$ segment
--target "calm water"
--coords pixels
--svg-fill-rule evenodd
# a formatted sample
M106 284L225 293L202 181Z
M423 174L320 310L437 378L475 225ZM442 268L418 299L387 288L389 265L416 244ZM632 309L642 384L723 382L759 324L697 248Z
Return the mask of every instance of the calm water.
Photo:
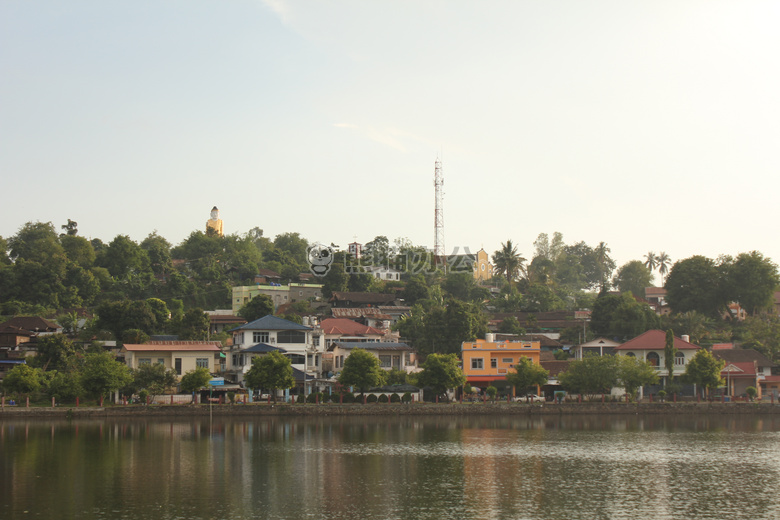
M251 519L609 519L780 518L780 421L776 419L557 417L551 418L391 418L245 419L196 420L0 421L0 518Z

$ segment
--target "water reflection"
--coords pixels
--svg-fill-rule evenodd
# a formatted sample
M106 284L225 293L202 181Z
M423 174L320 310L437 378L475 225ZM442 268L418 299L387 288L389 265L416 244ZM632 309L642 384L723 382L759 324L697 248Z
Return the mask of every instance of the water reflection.
M334 519L457 518L765 518L777 515L780 501L774 492L780 466L780 421L772 417L551 416L547 417L315 418L274 418L207 420L104 420L58 421L6 420L0 423L0 518L44 517L69 518L330 518Z

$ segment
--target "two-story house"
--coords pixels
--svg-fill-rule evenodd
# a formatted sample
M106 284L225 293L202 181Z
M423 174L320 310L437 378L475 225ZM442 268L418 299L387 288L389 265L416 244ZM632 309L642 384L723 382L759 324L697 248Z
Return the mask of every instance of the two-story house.
M331 369L336 375L343 370L345 360L349 357L353 349L360 348L365 350L379 359L380 367L386 370L397 369L409 373L417 371L418 367L416 350L405 343L391 342L367 342L345 341L335 341L329 344L328 350L329 358L332 362Z
M135 369L144 364L162 364L167 369L174 369L179 378L187 372L199 368L206 368L212 373L217 372L221 353L220 342L198 341L150 341L144 344L124 344L120 351L120 356L124 358L125 362L129 368Z
M481 339L462 343L462 352L463 371L468 383L473 387L484 389L498 382L505 381L507 375L519 362L521 358L527 358L536 364L540 364L541 347L539 341L494 341L493 334L489 334L486 340Z
M293 367L308 378L313 377L320 377L322 370L322 356L325 346L320 330L270 315L232 329L233 345L228 353L227 372L235 377L237 383L243 382L245 373L251 368L252 358L273 351L278 351L289 358Z

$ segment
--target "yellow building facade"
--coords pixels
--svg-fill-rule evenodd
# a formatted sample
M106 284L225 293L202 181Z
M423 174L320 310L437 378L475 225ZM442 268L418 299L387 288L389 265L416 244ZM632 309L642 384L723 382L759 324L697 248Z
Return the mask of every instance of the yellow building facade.
M540 358L541 346L539 341L504 341L498 342L478 339L474 341L462 343L462 353L463 371L468 383L474 387L485 388L496 381L505 380L507 375L519 362L521 358L527 358L536 364L540 364Z

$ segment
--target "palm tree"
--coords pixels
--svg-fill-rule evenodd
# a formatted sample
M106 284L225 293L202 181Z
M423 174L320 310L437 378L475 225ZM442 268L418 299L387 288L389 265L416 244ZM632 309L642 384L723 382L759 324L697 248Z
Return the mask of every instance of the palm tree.
M502 248L493 254L493 263L496 270L505 276L507 280L511 283L518 278L520 273L523 269L523 265L526 260L517 250L517 247L513 245L510 239L506 243L502 243Z
M653 251L649 251L645 256L645 260L644 264L651 272L655 270L658 264L658 258Z
M616 266L614 260L608 255L611 251L605 242L601 241L594 251L597 265L599 272L601 291L607 291L609 284L609 279Z
M671 260L669 256L665 252L661 252L656 258L659 273L662 278L662 286L665 280L665 276L668 271L671 264Z

